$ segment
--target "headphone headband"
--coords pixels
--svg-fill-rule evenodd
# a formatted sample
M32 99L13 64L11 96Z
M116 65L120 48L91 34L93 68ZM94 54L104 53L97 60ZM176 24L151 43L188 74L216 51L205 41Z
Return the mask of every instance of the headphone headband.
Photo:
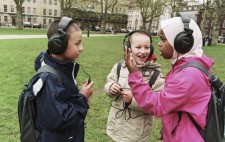
M68 25L74 20L72 18L66 17L62 17L59 23L58 30L59 33L62 34L66 35L65 29L69 26Z
M124 39L123 42L123 46L127 46L129 49L131 45L130 44L130 38L133 34L139 32L137 33L142 33L148 36L149 36L150 40L150 52L149 57L151 57L154 51L154 48L152 44L152 39L151 35L147 32L142 30L136 30L132 31L126 34ZM128 41L125 40L128 38Z
M150 34L145 31L141 30L136 30L132 31L126 34L124 39L123 42L123 46L125 44L127 37L128 39L128 42L130 42L130 39L129 39L131 36L133 34L137 32L147 34L145 35L149 36L151 44L152 44L152 38Z

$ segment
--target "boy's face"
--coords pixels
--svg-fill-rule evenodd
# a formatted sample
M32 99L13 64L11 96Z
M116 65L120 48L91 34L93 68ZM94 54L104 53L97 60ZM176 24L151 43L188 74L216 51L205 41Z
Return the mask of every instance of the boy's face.
M160 52L161 52L160 55L163 56L164 59L172 59L173 53L173 48L168 41L165 35L164 34L163 30L161 28L158 34L160 38L160 40L158 44Z
M149 56L150 52L150 38L149 36L142 33L135 33L131 36L130 40L132 55L137 64L141 64L145 63L145 62Z
M82 43L82 32L80 31L76 31L74 30L70 32L70 36L68 40L68 45L65 51L62 55L65 61L72 61L70 60L74 61L78 58L80 54L83 50L83 47L81 41Z

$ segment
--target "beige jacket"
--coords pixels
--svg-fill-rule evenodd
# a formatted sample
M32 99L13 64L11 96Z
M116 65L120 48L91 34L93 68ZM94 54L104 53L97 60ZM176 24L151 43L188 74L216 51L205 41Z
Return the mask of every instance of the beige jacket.
M114 141L119 142L147 142L149 138L152 125L153 121L153 119L151 115L144 112L138 105L134 98L133 98L131 103L129 107L129 109L124 110L124 104L120 96L121 95L115 96L109 93L109 89L111 84L116 83L120 84L123 89L130 89L130 86L128 84L128 70L124 62L123 62L121 67L119 80L117 82L117 64L115 64L111 71L111 72L107 77L107 82L105 86L105 90L107 95L113 98L111 102L111 107L110 112L108 117L107 128L107 135L111 137ZM148 82L150 78L154 71L154 70L158 70L161 71L160 66L160 65L155 62L146 62L146 64L141 67L140 70L141 71L145 81ZM153 91L159 91L163 89L164 85L164 79L162 74L160 73L155 83L152 87Z

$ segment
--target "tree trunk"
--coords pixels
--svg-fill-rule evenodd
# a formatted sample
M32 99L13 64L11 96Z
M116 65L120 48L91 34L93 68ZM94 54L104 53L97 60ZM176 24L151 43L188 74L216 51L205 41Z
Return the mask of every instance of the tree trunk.
M23 30L23 26L22 13L22 5L24 1L25 0L14 0L14 1L16 5L17 12L16 21L16 28L19 30Z
M202 35L205 36L205 29L207 17L207 11L205 8L203 12L202 11L202 16L203 18L200 25L202 31Z

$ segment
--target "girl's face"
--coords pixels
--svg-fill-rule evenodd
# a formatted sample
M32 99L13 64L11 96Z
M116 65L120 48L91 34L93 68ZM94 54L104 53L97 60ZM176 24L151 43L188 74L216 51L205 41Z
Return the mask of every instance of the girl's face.
M132 55L137 64L141 64L145 63L145 62L149 56L150 52L150 38L149 36L142 33L135 33L130 37L130 41L131 47Z
M69 61L75 61L79 56L83 50L83 47L81 43L82 41L82 32L80 31L75 31L73 28L72 31L71 30L70 35L68 39L68 44L67 48L63 54L62 55L64 59L64 60Z
M160 55L163 56L164 59L172 59L173 55L173 48L168 41L165 35L164 34L163 30L161 28L158 34L160 39L160 40L158 44L160 52L161 52Z

